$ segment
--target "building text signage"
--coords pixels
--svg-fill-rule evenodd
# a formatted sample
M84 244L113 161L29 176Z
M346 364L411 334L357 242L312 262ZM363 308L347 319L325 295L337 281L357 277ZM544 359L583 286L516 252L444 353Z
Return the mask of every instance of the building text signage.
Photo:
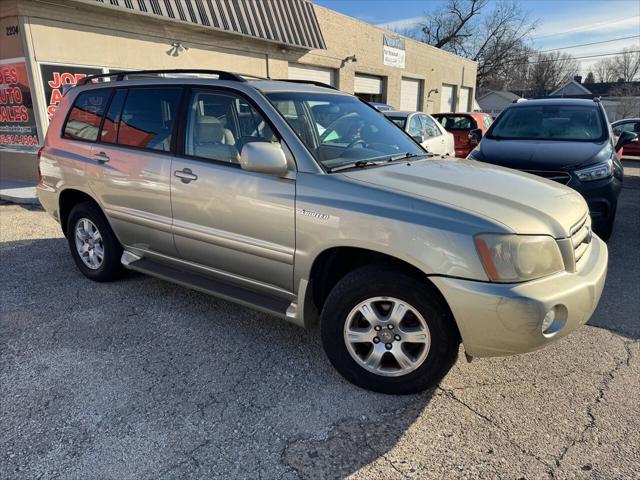
M384 65L399 68L405 68L405 59L406 55L405 48L405 40L402 38L395 37L388 35L384 35L383 42L383 61Z

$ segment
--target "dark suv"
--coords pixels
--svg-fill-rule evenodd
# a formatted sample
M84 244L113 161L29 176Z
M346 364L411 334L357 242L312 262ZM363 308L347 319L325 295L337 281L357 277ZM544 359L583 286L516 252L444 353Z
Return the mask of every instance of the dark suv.
M623 167L615 154L623 145L636 140L638 136L628 131L615 140L604 109L598 100L574 99L540 99L515 103L503 112L492 125L478 146L469 154L468 158L525 171L569 186L580 192L588 202L594 230L605 240L611 235L617 206L617 200L622 187Z

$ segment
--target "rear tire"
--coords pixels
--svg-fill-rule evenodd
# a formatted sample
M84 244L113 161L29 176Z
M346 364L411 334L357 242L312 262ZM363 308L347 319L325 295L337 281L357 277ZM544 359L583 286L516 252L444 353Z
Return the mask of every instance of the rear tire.
M323 345L328 358L341 375L351 382L365 389L388 394L413 394L435 386L449 370L457 358L459 342L459 335L449 309L430 285L408 275L382 267L369 266L354 270L341 279L328 296L321 315L321 333Z
M87 278L99 282L106 282L115 280L121 276L123 269L120 261L123 250L104 215L96 205L90 202L82 202L72 208L67 221L66 234L71 254L78 268Z

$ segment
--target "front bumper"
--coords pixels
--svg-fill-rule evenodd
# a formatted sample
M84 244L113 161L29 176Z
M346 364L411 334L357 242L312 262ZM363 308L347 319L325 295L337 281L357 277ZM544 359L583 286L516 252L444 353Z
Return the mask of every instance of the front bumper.
M606 179L589 182L580 182L574 179L567 185L578 191L585 199L589 207L593 229L597 232L607 227L615 214L617 205L617 201L622 189L622 181L614 176Z
M479 357L503 356L528 352L538 349L572 332L588 321L597 306L604 286L607 269L608 253L606 244L595 235L588 250L579 262L577 273L563 272L537 280L516 284L500 284L442 277L430 277L447 300L460 331L465 350L469 355ZM565 323L552 335L543 335L541 327L543 319L548 311L556 306Z

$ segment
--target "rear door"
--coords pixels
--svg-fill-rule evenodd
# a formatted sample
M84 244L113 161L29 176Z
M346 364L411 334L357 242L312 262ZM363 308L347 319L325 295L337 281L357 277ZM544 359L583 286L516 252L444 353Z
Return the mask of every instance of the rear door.
M88 178L92 190L99 200L117 235L124 245L133 249L173 256L176 252L171 231L170 177L172 156L170 152L173 139L176 115L182 89L178 87L145 87L143 88L115 89L103 122L99 140L92 145L92 159L96 167Z
M292 292L293 288L293 262L295 242L294 208L295 204L295 179L245 171L240 166L238 158L244 144L254 141L278 141L263 115L246 99L231 91L212 89L192 89L188 95L185 112L183 144L178 151L183 152L174 159L171 178L174 241L180 257L189 262L208 268L210 273L245 286L263 290Z
M175 249L171 232L171 207L169 186L171 159L170 149L174 122L181 91L180 87L167 88L103 89L87 91L79 94L64 127L64 138L76 140L70 143L81 146L84 153L83 178L76 180L89 188L102 207L119 239L125 246L167 255L175 255Z

